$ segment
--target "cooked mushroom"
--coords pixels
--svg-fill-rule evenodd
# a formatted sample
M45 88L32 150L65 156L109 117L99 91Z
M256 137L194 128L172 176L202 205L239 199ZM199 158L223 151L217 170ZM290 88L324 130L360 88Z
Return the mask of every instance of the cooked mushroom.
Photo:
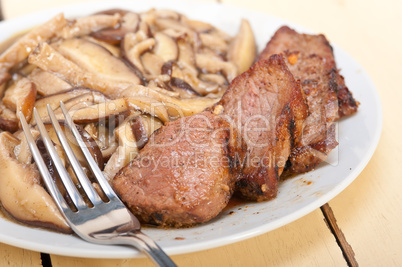
M95 38L102 41L113 44L119 44L126 34L130 32L135 32L138 28L140 23L140 19L138 14L133 12L129 12L127 11L123 14L121 14L122 18L121 19L120 27L116 28L112 28L106 29L92 33L91 35Z
M15 158L14 149L21 141L8 132L4 132L0 134L0 201L3 207L11 216L19 221L35 226L42 226L54 229L63 232L70 233L72 232L67 223L62 216L52 198L42 186L40 183L41 178L35 164L25 164L20 162Z
M73 110L69 112L74 122L79 123L87 123L99 121L109 117L116 116L125 112L129 112L129 107L127 101L122 98L119 99L111 100L91 106L77 110ZM59 116L55 115L59 118L62 118L63 116Z
M185 16L182 16L181 21L184 24L188 26L197 32L202 33L210 32L215 29L214 28L211 24L204 22L190 19Z
M3 102L5 106L14 111L18 114L20 110L25 117L28 122L31 118L32 114L35 103L37 93L35 84L27 78L22 78L11 87L7 89L3 98Z
M7 83L11 78L11 76L9 72L5 71L0 71L0 98L3 94L5 89L6 89Z
M101 46L110 52L113 56L117 57L121 57L121 51L119 47L104 41L96 39L90 36L83 36L82 39L95 43Z
M82 95L91 93L96 94L100 94L99 92L91 91L90 89L84 88L74 88L74 89L58 92L58 93L46 96L40 99L35 102L35 107L37 110L41 118L43 118L47 116L47 105L49 104L53 111L60 107L60 101L67 102L70 100Z
M239 31L231 43L228 53L228 59L232 61L236 65L239 74L249 69L253 63L257 54L255 39L250 25L247 20L243 19L241 23Z
M227 85L227 81L226 81L225 77L224 77L220 74L205 73L201 73L199 76L200 79L204 81L208 82L222 86L226 86Z
M141 57L141 61L144 68L145 72L151 74L152 76L156 76L160 75L162 71L162 67L164 64L164 60L159 56L149 52L145 52Z
M55 75L49 72L44 71L39 68L36 67L28 76L29 79L33 81L36 85L37 91L40 95L49 95L64 91L71 88L72 86Z
M78 65L80 67L88 72L101 76L102 78L111 82L133 84L140 84L140 80L138 76L136 76L134 72L130 70L124 62L110 54L108 51L99 45L82 39L72 39L70 40L66 40L62 42L55 47L61 54Z
M137 143L137 147L140 149L147 143L151 134L162 126L163 124L161 121L154 117L147 115L140 115L133 119L131 126L135 139Z
M0 106L0 129L11 132L12 133L18 130L19 126L19 121L17 117L15 112L11 110L4 106L4 105L1 101Z
M229 46L225 39L216 34L208 33L201 33L200 35L200 39L203 46L207 47L215 51L219 54L225 55L228 49L228 45Z
M181 98L191 98L195 96L201 96L201 94L194 90L193 87L183 80L175 77L172 77L170 81L170 85L173 90L177 92L179 92Z
M195 31L183 24L176 20L168 18L156 18L155 21L155 25L158 29L162 31L166 29L172 29L183 33L187 35L190 41L193 45L195 48L199 48L200 42L198 35Z
M119 147L117 149L111 157L106 165L104 170L104 174L109 181L111 181L117 172L128 163L137 156L138 152L137 144L131 126L131 122L132 121L128 120L122 124L115 129L114 133L118 140Z
M196 68L195 55L194 50L192 45L184 39L182 38L181 38L177 40L177 44L179 49L179 54L178 63L180 67L188 69L196 75L198 74L198 72Z
M170 60L176 60L178 56L178 47L176 43L172 38L165 34L160 32L158 32L154 34L155 42L156 42L155 46L152 51L156 55L160 57L166 62Z
M33 51L29 57L29 62L36 65L45 71L49 71L65 81L76 87L85 86L85 87L100 91L108 95L112 96L119 93L119 91L126 88L131 84L135 84L140 82L137 76L133 75L130 73L126 80L121 81L115 78L112 80L106 79L103 75L99 75L94 69L94 73L85 71L70 60L68 60L46 43L41 43L35 51ZM120 67L125 69L118 75L124 77L124 73L128 73L127 66L122 62L116 67ZM103 62L100 66L107 68L112 68L116 66L110 64L106 67ZM113 72L119 72L119 68L115 68Z
M142 39L141 35L137 33L138 34L127 34L124 39L123 44L123 54L126 59L134 66L143 73L145 71L140 58L143 53L152 49L155 44L155 40L154 38L150 38L142 40L140 39Z
M0 69L7 70L11 69L13 66L27 58L29 55L39 43L47 41L58 33L61 29L67 25L67 21L64 17L63 14L59 14L47 22L36 28L32 30L17 41L4 52L0 56Z
M164 122L166 122L170 120L170 118L166 108L164 104L150 97L142 96L137 96L134 98L127 98L127 102L130 108L134 110L139 110L157 117L158 118Z
M14 154L18 161L24 164L30 164L34 161L33 160L32 154L27 140L25 135L22 131L15 135L20 141L20 142L14 149ZM35 141L39 136L39 131L35 130L36 129L31 129L31 133L33 136Z
M121 16L117 12L113 15L104 15L102 14L89 16L80 18L71 23L62 29L58 34L61 38L66 39L83 36L106 28L112 28L116 26L120 21Z
M164 94L161 93L151 88L138 85L132 86L121 93L122 97L127 97L128 102L135 106L135 102L139 104L138 108L149 114L154 115L151 110L157 111L158 113L157 117L163 121L169 121L169 118L176 119L180 117L192 115L198 113L215 104L220 99L215 99L203 97L196 97L189 99L181 99ZM167 114L164 113L166 110Z
M209 56L203 53L196 53L196 63L199 68L204 71L209 72L216 73L223 72L229 82L233 80L237 75L237 69L236 67L233 63L225 61L212 58Z

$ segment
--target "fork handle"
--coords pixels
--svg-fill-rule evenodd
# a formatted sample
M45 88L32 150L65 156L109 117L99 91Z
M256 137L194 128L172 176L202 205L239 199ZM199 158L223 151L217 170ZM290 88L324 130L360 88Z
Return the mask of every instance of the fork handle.
M167 254L161 249L157 243L147 236L140 231L135 231L131 232L127 232L123 235L119 235L118 239L128 245L131 245L143 252L158 266L174 267L177 266Z

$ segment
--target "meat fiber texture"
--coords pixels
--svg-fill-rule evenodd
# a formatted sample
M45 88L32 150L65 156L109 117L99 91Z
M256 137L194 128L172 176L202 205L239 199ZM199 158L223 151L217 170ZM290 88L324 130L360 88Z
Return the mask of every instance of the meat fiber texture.
M230 136L229 127L226 121L209 111L200 113L168 123L152 134L148 142L135 159L121 170L115 177L113 181L113 187L121 198L141 221L153 224L180 227L208 221L218 215L227 204L233 192L234 184L234 177L231 173L230 164L230 158L228 154L228 143Z
M314 55L320 57L324 63L327 70L332 72L333 89L337 95L339 108L337 118L350 115L357 111L359 103L354 99L352 94L346 86L344 79L339 73L339 69L337 68L333 53L333 50L329 42L324 35L320 34L317 35L301 34L286 26L283 26L276 32L258 58L261 59L267 58L274 54L278 54L287 51L296 55L292 57L289 68L294 75L296 79L303 79L303 73L295 74L292 66L297 63L297 54L306 57Z
M296 81L286 65L282 55L273 55L267 59L259 60L247 71L235 78L219 103L223 108L222 116L230 123L233 134L229 146L230 155L233 161L233 171L236 178L236 192L244 198L259 201L272 199L277 195L279 178L294 145L300 142L299 139L302 132L303 123L307 116L307 107L299 85Z
M337 69L331 46L324 35L316 35L300 34L286 26L279 28L260 55L259 59L269 58L272 54L282 53L286 60L287 65L294 76L301 84L303 92L307 101L309 115L304 124L302 136L299 141L293 149L286 166L286 174L292 174L303 173L314 169L319 164L327 159L328 155L338 144L335 138L335 121L341 117L350 115L357 111L358 104L346 86L343 78Z

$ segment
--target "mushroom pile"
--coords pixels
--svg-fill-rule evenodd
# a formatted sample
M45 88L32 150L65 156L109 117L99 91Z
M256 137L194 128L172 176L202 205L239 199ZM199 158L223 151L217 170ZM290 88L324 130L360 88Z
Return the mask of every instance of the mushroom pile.
M179 118L201 112L215 104L235 77L250 67L256 57L256 46L251 28L247 20L242 20L237 35L233 37L207 23L190 19L184 15L170 10L151 10L139 13L126 10L114 9L71 20L66 19L62 13L15 40L0 56L0 200L2 208L14 219L32 225L50 228L69 233L69 228L44 187L18 119L18 115L21 111L31 126L31 131L46 163L61 191L65 192L59 180L58 175L38 133L32 114L35 107L45 124L57 150L71 176L79 188L79 184L50 123L47 112L47 105L51 106L63 126L60 101L64 102L97 163L110 181L119 170L133 159L147 142L151 134L165 123ZM78 146L71 136L70 144L90 178L91 173ZM94 179L94 186L102 194ZM71 135L65 126L67 136Z

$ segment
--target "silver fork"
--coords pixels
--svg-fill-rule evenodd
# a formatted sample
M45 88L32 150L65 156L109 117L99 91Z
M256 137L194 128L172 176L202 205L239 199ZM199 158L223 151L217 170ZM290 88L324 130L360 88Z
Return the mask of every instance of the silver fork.
M70 116L63 103L61 102L61 108L69 128L75 137L90 167L100 186L108 199L108 202L103 201L92 185L73 152L66 138L54 113L49 105L47 107L52 124L69 161L81 185L93 207L89 207L73 183L56 151L44 125L36 109L34 109L34 116L40 133L46 148L77 211L71 209L56 186L44 162L23 115L20 111L19 115L22 126L34 159L50 193L64 217L74 232L83 239L89 242L108 245L113 244L131 245L143 252L154 261L155 264L161 266L177 266L153 240L140 231L141 225L137 219L125 206L114 192L93 158Z

